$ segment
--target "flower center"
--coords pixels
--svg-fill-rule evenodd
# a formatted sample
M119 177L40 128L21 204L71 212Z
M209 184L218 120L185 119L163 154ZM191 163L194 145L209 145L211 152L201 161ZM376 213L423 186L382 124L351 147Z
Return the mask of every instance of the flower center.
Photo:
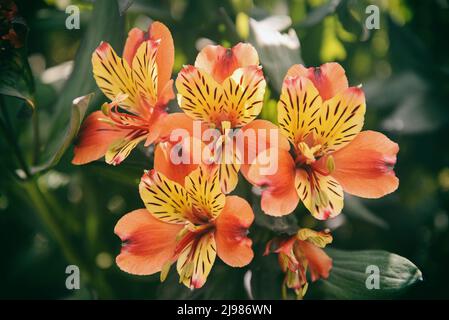
M298 155L297 156L297 162L305 163L305 164L309 165L315 162L319 152L321 148L321 145L319 144L312 147L310 147L304 142L300 142L297 146Z

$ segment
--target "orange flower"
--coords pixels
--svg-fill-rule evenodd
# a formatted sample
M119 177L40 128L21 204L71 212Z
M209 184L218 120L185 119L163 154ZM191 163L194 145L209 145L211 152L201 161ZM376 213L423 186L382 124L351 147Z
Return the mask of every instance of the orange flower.
M279 163L277 173L270 175L264 175L260 173L261 166L258 158L254 161L246 176L249 181L263 189L261 202L262 208L267 214L279 216L291 213L301 199L307 209L318 219L322 220L338 215L343 207L343 191L365 198L379 198L397 189L399 182L394 173L393 168L396 162L396 157L399 146L380 133L372 131L361 131L363 125L365 112L365 98L362 89L358 87L349 87L343 68L338 63L328 63L316 68L305 68L300 65L293 66L288 72L284 81L278 108L278 121L280 130L293 146L291 151L279 150ZM258 156L264 156L271 151L266 150Z
M306 228L302 228L294 236L282 239L276 238L267 243L266 249L264 255L266 255L272 252L278 253L278 257L281 268L285 275L283 286L283 294L285 299L287 297L286 288L293 289L298 299L302 299L306 292L308 287L307 277L306 275L308 268L310 272L312 283L321 278L327 278L332 267L332 259L322 249L328 244L332 242L332 236L327 232L317 232Z
M225 196L221 191L217 168L199 166L186 177L184 186L168 179L162 174L154 170L144 173L139 188L141 197L147 208L130 212L120 219L115 228L115 232L123 242L122 251L115 260L121 269L132 274L147 275L161 271L161 281L165 278L170 265L177 260L177 269L181 282L191 289L203 287L217 255L227 264L233 267L241 267L246 265L253 259L252 242L247 236L248 228L252 224L254 217L251 207L244 199L236 196Z
M99 159L104 155L107 163L117 165L125 159L138 143L145 141L146 146L159 138L161 120L166 116L165 108L168 102L174 98L173 87L171 76L174 59L174 47L171 34L165 25L159 22L155 22L150 25L147 33L135 28L130 31L125 46L122 58L118 57L112 48L108 43L102 42L92 56L93 74L98 86L112 102L104 105L101 111L94 112L83 123L74 151L75 155L71 163L84 164Z
M184 67L178 75L176 82L178 93L178 102L181 108L190 119L201 121L208 128L214 128L220 137L208 146L219 164L219 175L223 193L229 193L235 188L238 181L238 173L244 160L241 150L235 147L235 135L231 135L231 129L240 129L241 133L250 128L255 129L266 129L274 127L270 122L262 120L254 120L261 111L266 83L263 76L256 50L249 44L240 43L229 50L221 46L206 46L197 56L195 66L189 65ZM177 170L167 157L167 162L163 167L172 167L171 171Z

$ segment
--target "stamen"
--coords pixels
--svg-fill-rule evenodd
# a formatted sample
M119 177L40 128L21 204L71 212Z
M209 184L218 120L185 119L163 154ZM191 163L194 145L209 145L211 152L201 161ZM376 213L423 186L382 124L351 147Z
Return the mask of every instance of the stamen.
M326 167L330 175L335 169L335 163L334 159L332 155L330 155L326 160Z

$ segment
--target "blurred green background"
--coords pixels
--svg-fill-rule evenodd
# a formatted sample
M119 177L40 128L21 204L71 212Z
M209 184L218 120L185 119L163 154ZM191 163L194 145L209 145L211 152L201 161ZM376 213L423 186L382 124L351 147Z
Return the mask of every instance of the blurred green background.
M270 218L258 213L250 234L257 243L255 250L257 256L261 256L264 242L276 233L287 232L298 225L316 228L330 227L334 237L333 248L353 250L381 249L396 253L409 259L421 269L424 280L403 294L399 298L449 298L449 149L446 144L449 134L448 115L449 81L449 0L419 0L203 0L115 1L25 0L15 2L29 29L26 46L17 51L16 66L22 76L13 80L12 86L20 90L22 99L1 96L2 118L14 136L0 138L0 241L3 245L0 266L0 298L55 298L59 299L132 298L226 298L245 299L252 295L257 298L279 298L281 281L274 257L257 258L245 269L232 269L217 260L205 288L192 292L178 284L176 274L172 271L167 281L160 285L158 275L142 277L128 275L117 268L113 260L120 250L120 241L113 233L114 225L124 213L143 206L136 186L143 170L152 167L151 150L139 149L119 167L110 167L101 160L84 166L74 166L70 163L73 152L71 146L60 159L53 156L63 143L71 115L71 101L78 96L96 92L87 112L97 110L105 99L96 88L91 72L90 55L101 39L107 41L120 53L129 28L136 26L145 30L151 20L163 21L172 31L176 49L174 76L184 64L192 64L199 49L211 42L229 46L239 41L249 41L257 48L269 83L266 103L261 117L274 120L281 82L287 68L294 63L316 66L328 61L338 61L344 66L351 86L362 83L367 97L367 114L364 128L384 132L401 146L396 171L401 185L395 193L379 200L346 199L343 215L326 223L317 223L299 207L295 214L281 219ZM81 270L81 290L70 291L65 288L65 269L68 264L77 264ZM371 4L380 7L380 30L369 30L365 27L366 7ZM67 30L65 9L70 3L80 7L80 30ZM257 207L258 200L242 178L236 193L246 196ZM21 160L17 157L19 147L23 162L30 164L32 178L22 181ZM318 285L312 285L307 298L327 298ZM1 51L2 77L6 74L6 61L12 57ZM253 275L252 288L245 287L244 276L249 269ZM24 58L28 59L32 71L28 71ZM276 274L272 281L264 276ZM32 113L30 104L34 104L36 111ZM177 109L175 101L169 109Z

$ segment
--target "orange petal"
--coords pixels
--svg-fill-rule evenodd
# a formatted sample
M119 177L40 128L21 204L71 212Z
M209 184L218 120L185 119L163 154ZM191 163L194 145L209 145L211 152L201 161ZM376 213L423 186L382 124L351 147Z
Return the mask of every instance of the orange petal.
M184 186L184 178L194 170L203 162L203 159L210 159L210 154L209 150L201 141L201 135L205 127L204 123L196 122L195 124L185 113L174 113L168 115L161 121L160 130L160 143L156 146L154 160L154 168L158 171L162 173L170 179Z
M124 47L123 54L123 60L124 58L131 67L132 63L135 54L137 50L141 44L145 39L145 33L141 30L138 28L134 28L129 31L127 39Z
M175 98L175 94L173 88L173 81L171 78L160 91L159 89L158 101L156 107L161 107L165 108L169 101L174 99Z
M216 227L215 238L217 246L217 254L225 263L233 267L241 267L250 263L254 255L251 247L253 242L247 236L247 231L254 219L254 215L252 209L247 201L237 196L228 196L223 210L216 220Z
M158 67L158 93L160 96L162 91L171 77L174 61L174 45L172 36L170 31L163 23L156 21L151 24L148 32L151 40L160 40L160 42L156 58L156 62Z
M172 113L163 118L160 124L160 132L159 136L161 141L171 140L170 137L175 129L177 130L173 136L173 138L177 138L177 134L184 130L186 137L193 137L200 140L204 130L208 129L207 128L206 124L199 121L195 123L189 116L181 112ZM176 140L177 143L180 140Z
M258 54L256 50L251 44L247 43L238 43L238 44L234 46L231 50L237 61L239 65L239 67L244 67L248 66L257 65L259 64L259 59Z
M104 156L110 145L124 137L131 132L129 130L125 130L114 127L100 119L108 119L101 111L97 111L89 115L83 123L74 148L74 157L71 163L78 165L85 164L89 162L94 161Z
M154 160L154 166L155 170L164 174L167 178L180 184L184 186L185 177L198 167L198 164L192 163L184 163L174 164L171 160L170 156L173 152L177 152L179 147L175 144L167 143L159 143L156 147L155 151ZM187 152L185 148L181 148L184 150L179 152ZM191 159L192 157L191 155L187 156Z
M211 75L219 83L221 83L233 73L237 68L259 64L258 54L252 45L244 43L239 43L231 49L228 49L218 45L209 45L202 49L198 55L195 62L195 67L196 67Z
M396 162L396 156L399 150L399 146L384 135L378 132L372 131L362 131L356 136L354 140L345 147L337 151L332 154L335 164L335 171L331 174L342 186L345 191L354 195L366 198L379 198L396 190L398 186L399 181L394 172L393 168Z
M176 245L176 237L183 227L182 225L171 224L162 222L153 217L146 209L138 209L127 214L120 219L116 225L114 231L120 238L123 242L121 253L116 257L116 262L120 269L131 274L144 275L153 274L160 271L163 266L168 260L172 258Z
M261 208L267 215L280 216L291 213L297 206L299 199L295 186L295 165L293 160L288 151L281 149L276 149L270 148L260 153L256 160L252 164L246 176L249 182L262 188ZM270 165L266 164L270 161Z
M172 113L164 117L159 127L160 131L159 137L160 143L156 146L154 162L154 168L158 171L162 173L170 179L184 186L184 178L199 166L204 158L209 159L209 151L201 141L201 137L206 127L205 123L198 121L194 121L184 113ZM178 159L183 161L173 161L173 159ZM202 153L197 151L202 149Z
M145 147L149 146L151 144L160 141L161 131L163 128L165 122L164 120L166 116L167 118L167 113L164 109L160 108L153 108L152 111L150 118L148 121L149 132L148 132L146 141L145 142Z
M158 103L161 105L165 105L174 98L173 84L170 80L172 73L174 58L174 46L171 34L168 28L163 24L159 22L155 22L150 25L147 33L137 28L130 29L123 53L123 57L127 62L130 67L138 49L143 42L148 40L159 41L158 50L156 56L157 71L158 77L157 83Z
M241 172L246 176L251 163L254 161L258 154L271 147L284 149L288 151L290 147L289 141L281 134L277 126L266 120L257 119L244 126L238 134L242 134L243 143L240 144L244 149L239 151L242 156Z
M348 82L343 67L337 63L333 62L331 63L326 63L316 68L313 67L307 68L299 64L293 66L287 71L287 76L304 76L310 79L318 90L323 101L330 99L338 93L348 88Z
M304 254L308 261L311 274L312 281L315 281L321 278L327 278L332 267L332 260L324 251L324 250L311 243L307 241L298 241L298 245Z

